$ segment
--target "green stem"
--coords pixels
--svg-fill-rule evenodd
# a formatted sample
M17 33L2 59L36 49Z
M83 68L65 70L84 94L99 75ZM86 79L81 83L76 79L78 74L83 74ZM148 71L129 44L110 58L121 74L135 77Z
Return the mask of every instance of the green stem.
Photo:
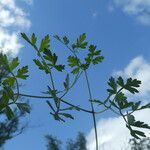
M92 102L90 102L91 106L93 119L94 127L95 134L95 138L96 142L95 140L96 147L96 150L98 150L98 139L97 130L96 119L94 107ZM84 70L85 75L88 89L90 100L92 100L92 96L89 82L86 70Z
M69 88L60 98L63 98L69 91L76 83L82 74L83 72L82 70L81 72L77 74L72 84Z
M19 93L19 96L32 98L45 99L50 99L54 97L46 96L38 96L25 94ZM85 109L70 103L64 100L60 99L60 101L72 107L77 108L82 111L85 112L89 113L93 113L93 112L87 109ZM18 95L16 94L18 93L14 94L14 95Z
M95 132L96 146L96 150L98 150L98 140L97 131L96 120L94 108L93 104L91 101L91 106L92 112L91 110L92 113L94 126ZM88 89L89 93L90 100L92 100L92 96L89 83L86 70L84 70L85 75ZM66 46L73 54L76 58L78 58L76 54L69 46L65 44L60 40L61 43L65 45L66 45Z
M47 68L49 71L49 72L51 83L53 90L54 91L56 91L54 83L54 81L51 69L47 64L45 60L39 51L36 45L34 45L35 50L36 50L38 55L45 64ZM55 101L55 105L57 109L58 112L60 107L60 102L59 99L56 103Z
M50 77L53 89L54 91L55 89L53 77L51 71L51 70L45 61L43 57L40 53L38 47L35 45L33 45L33 46L36 51L38 55L46 65L47 68L50 72Z
M55 89L55 87L53 77L51 70L50 71L50 76L53 89L54 91Z

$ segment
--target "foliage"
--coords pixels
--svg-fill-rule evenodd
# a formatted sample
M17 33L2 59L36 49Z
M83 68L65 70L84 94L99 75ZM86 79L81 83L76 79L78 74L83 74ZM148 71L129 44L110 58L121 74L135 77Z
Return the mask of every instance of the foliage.
M0 130L0 147L1 149L4 144L5 144L7 140L9 140L14 137L22 133L24 130L26 126L26 124L24 125L19 126L21 125L19 125L20 121L21 118L25 116L25 114L24 110L23 110L19 112L15 109L12 111L14 111L13 114L14 114L11 120L9 118L7 119L4 115L3 117L4 113L5 112L1 112ZM4 79L8 76L9 72L7 71L3 65L3 64L0 60L0 83L2 83L3 79ZM12 61L12 63L10 67L12 70L13 68L13 66L18 65L14 63L17 61ZM2 97L3 92L4 91L0 90L0 97ZM14 90L17 87L13 87ZM16 59L18 58L14 59L14 60L18 60ZM1 99L2 101L2 98Z
M75 141L71 140L73 139L68 140L67 144L67 148L65 149L70 150L87 150L86 145L86 141L85 137L83 133L79 132L77 137Z
M7 56L3 54L0 55L0 61L1 59L4 67L5 67L9 74L5 79L1 81L2 94L0 106L0 110L5 113L9 120L13 117L12 105L16 106L19 110L24 110L29 113L29 108L27 104L18 102L18 98L21 96L33 98L40 98L47 99L47 103L50 109L50 113L53 117L56 120L65 122L67 118L70 119L74 119L74 117L71 113L71 110L83 111L92 115L95 132L96 144L96 149L98 150L98 143L96 123L96 115L105 111L109 110L118 115L123 117L124 121L132 136L136 138L145 137L145 134L138 129L143 128L149 129L150 126L141 121L137 121L135 117L133 116L133 112L144 109L150 108L150 104L142 105L140 101L129 101L126 95L126 91L130 92L131 94L135 94L139 92L138 89L141 83L139 80L130 78L124 79L121 77L116 78L112 77L109 79L108 84L109 87L107 91L109 95L103 100L98 100L93 97L88 76L88 70L91 66L96 65L102 62L104 58L101 54L101 50L97 49L97 46L94 45L87 42L86 34L84 33L79 36L74 42L70 42L67 36L61 37L57 36L59 35L54 36L55 39L67 47L71 54L67 58L64 64L59 63L57 54L52 51L50 45L51 40L49 35L46 35L39 43L38 39L34 33L29 38L25 33L21 33L22 37L31 45L37 54L37 58L33 59L33 61L38 68L49 76L51 81L51 85L47 84L47 91L44 92L45 95L39 96L24 94L20 92L18 84L20 79L26 80L28 76L28 66L19 67L19 59L15 57L12 61L8 61ZM84 75L88 91L89 99L88 101L91 105L91 110L86 109L68 102L64 98L74 86L82 75L83 77ZM70 72L67 73L65 80L62 84L65 87L59 91L55 85L53 73L54 70L64 74L64 70L68 67L70 68ZM85 55L83 59L80 56L80 54L83 50ZM17 90L15 91L11 88L16 84ZM94 104L99 106L99 110L95 110ZM73 81L70 80L74 77Z
M87 150L86 145L86 141L85 137L83 133L79 132L77 137L76 140L69 139L66 144L66 150ZM55 137L51 135L47 135L46 137L48 145L47 143L47 150L59 150L63 149L61 147L62 142Z
M150 138L144 138L140 140L138 138L138 140L134 138L135 139L132 139L130 140L131 150L149 150L150 148Z
M47 141L47 150L60 150L61 148L60 149L61 142L62 141L60 141L55 137L51 135L49 135L45 136L45 137Z
M5 120L0 122L0 132L1 130L0 135L0 149L7 141L8 140L9 140L17 136L22 133L23 133L23 132L27 125L26 124L21 126L19 125L19 121L23 116L24 118L25 113L21 112L17 112L15 109L14 113L14 117L10 120L6 119Z

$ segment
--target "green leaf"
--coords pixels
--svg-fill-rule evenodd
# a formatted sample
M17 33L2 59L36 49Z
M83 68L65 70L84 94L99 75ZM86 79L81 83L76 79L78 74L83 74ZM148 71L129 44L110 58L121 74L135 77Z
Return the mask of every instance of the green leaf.
M67 118L74 119L74 118L71 114L65 113L58 113L61 115Z
M100 56L96 57L96 58L92 60L93 64L95 65L103 61L104 57L103 56Z
M89 68L89 64L87 63L83 64L81 64L80 67L82 70L85 70Z
M44 49L44 52L42 52L46 55L42 56L47 60L53 64L51 65L55 65L57 61L58 57L59 56L56 56L55 52L53 55L52 52L48 49Z
M68 63L70 64L67 64L71 67L77 67L70 72L73 74L77 74L80 70L80 66L79 68L80 64L80 61L77 57L73 56L69 56L68 59Z
M50 45L50 39L49 35L47 35L42 39L41 44L39 49L39 53L40 52L44 51L44 49L49 49Z
M9 120L13 119L14 115L14 113L13 112L9 106L8 105L5 109L5 112L8 119Z
M16 79L14 78L16 77L8 77L4 80L3 80L2 84L5 85L7 85L11 87L14 85Z
M140 80L130 78L126 80L128 81L127 82L124 86L125 89L134 94L139 92L136 88L140 86L141 82Z
M127 124L127 128L129 128L130 132L130 133L134 138L139 139L140 139L140 135L142 137L146 137L144 133L144 132L137 130L132 130Z
M88 43L86 41L85 43L86 35L85 33L82 34L78 37L80 38L77 38L76 44L73 45L73 48L78 48L85 49Z
M69 74L67 74L65 81L64 83L63 81L63 84L65 88L66 91L68 91L70 82Z
M107 91L111 94L115 94L117 91L117 85L115 79L112 77L111 77L108 82L108 84L111 88L112 89L107 89Z
M42 63L37 59L33 59L34 63L38 66L40 70L44 70L44 67Z
M46 49L45 48L44 53L46 55L42 56L51 63L46 65L50 65L49 66L54 68L58 71L62 71L66 68L65 67L64 65L56 65L58 57L54 52L52 55L52 52L50 50ZM37 65L39 65L41 69L45 68L46 69L43 65L38 62L37 61Z
M9 97L8 93L4 90L2 94L2 97L0 99L0 110L1 110L7 106L9 102Z
M53 114L55 120L56 120L60 121L60 117L59 117L58 113L54 113L56 114Z
M10 72L11 71L12 71L19 65L19 61L17 56L16 59L15 57L9 65Z
M122 87L124 87L124 82L122 77L120 76L117 80L117 84L121 86Z
M80 66L79 65L80 60L76 57L74 56L69 56L68 58L68 62L69 64L68 65L72 67L76 66Z
M18 78L25 79L29 76L27 75L28 71L28 66L26 66L22 67L22 68L18 70L16 78L17 77Z
M84 33L79 36L79 41L78 39L79 43L83 43L81 42L85 41L86 37L86 34Z
M128 108L133 106L133 102L129 102L128 103L127 98L124 94L125 93L119 92L121 93L116 94L115 99L115 103L116 101L120 109L123 109Z
M32 45L35 45L37 41L37 38L34 33L33 33L31 37L31 41Z
M54 67L57 71L61 71L62 72L65 68L65 66L63 65L55 65Z
M121 102L126 102L127 101L127 97L123 94L125 93L119 92L121 93L116 94L115 99L116 102L123 101Z
M0 59L3 67L8 71L9 71L9 64L8 59L6 54L4 54L0 53Z
M59 106L60 100L57 96L56 92L58 91L56 90L50 89L52 88L48 86L47 85L48 89L47 93L51 95L54 100L54 101L57 107L58 104Z
M75 74L79 73L80 69L79 67L74 69L70 72L75 75Z
M61 41L61 38L57 35L56 35L53 37L59 41Z
M134 111L138 109L141 103L141 101L137 101L139 102L134 103L132 107L133 112Z
M136 121L134 116L129 114L127 116L128 123L131 127L132 126L140 128L143 128L150 129L150 126L149 125L144 123L145 122L137 121ZM134 129L134 131L135 131L135 130ZM136 132L136 134L137 134L137 133Z
M140 135L138 136L146 137L146 134L145 136L144 132L136 130L133 130L135 134Z
M64 35L63 40L64 44L67 45L69 44L69 39L65 36Z
M40 70L44 70L47 75L49 72L48 67L47 69L46 63L45 65L42 61L41 63L38 59L33 59L34 63L38 66Z
M58 113L53 113L55 114L51 113L50 113L53 117L54 119L58 121L61 121L66 122L64 120L59 117Z
M90 45L89 47L89 51L92 53L96 50L96 46L94 45Z
M72 107L68 107L61 110L75 110L80 111L80 108L77 106L70 106Z
M22 38L26 40L28 43L32 44L30 40L25 33L21 33Z
M61 118L57 112L51 113L50 111L50 113L53 117L54 119L58 121L62 121L65 122L65 120Z
M26 103L16 103L17 106L20 111L30 113L30 106Z
M135 117L132 115L128 114L127 117L127 118L129 125L130 125L134 124L135 120Z
M142 109L146 109L150 108L150 103L149 103L145 105L140 107L139 109L141 110Z
M150 129L150 126L149 125L144 123L145 122L138 121L136 121L131 125L136 127L143 128Z
M8 102L5 103L8 103L9 102L9 98L10 99L14 100L14 93L12 89L13 87L12 88L9 86L4 86L3 89L4 89L2 99L3 99ZM4 96L4 92L6 96L5 98Z
M91 64L91 62L94 66L95 65L103 61L104 57L102 56L101 55L101 50L96 50L96 46L94 45L90 45L88 51L89 49L89 53L88 53L86 58L85 56L85 60L87 64Z
M134 138L139 139L140 139L140 136L145 137L146 137L144 133L140 131L136 130L133 130L130 126L126 125L126 126L130 131L130 133Z

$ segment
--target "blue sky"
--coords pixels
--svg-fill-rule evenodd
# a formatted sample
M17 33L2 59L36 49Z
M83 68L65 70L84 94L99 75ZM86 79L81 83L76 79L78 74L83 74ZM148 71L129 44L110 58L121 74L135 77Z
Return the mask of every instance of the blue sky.
M78 0L74 1L70 0L65 0L61 1L57 0L45 0L41 1L37 0L1 0L0 5L0 47L2 47L6 53L10 53L14 56L19 56L22 65L29 65L30 77L21 90L24 93L40 94L40 92L45 90L48 83L49 79L34 66L32 59L36 57L35 52L26 42L22 40L19 33L24 32L30 35L33 31L40 40L44 36L47 34L54 35L67 35L72 41L82 33L86 33L88 40L92 43L97 45L101 50L105 58L104 62L96 67L91 68L88 74L90 79L93 94L95 98L106 98L107 81L112 74L120 74L124 76L130 76L140 78L143 82L143 86L141 89L142 94L138 97L146 98L149 96L150 88L150 84L148 84L150 80L150 73L148 72L150 69L150 51L149 53L150 46L149 42L150 36L150 17L149 12L150 6L150 2L143 0L142 1L136 0L131 2L128 0ZM29 123L29 127L24 134L20 135L7 143L5 147L6 150L31 150L42 150L46 149L46 143L44 137L47 134L51 134L56 136L64 142L69 138L74 138L79 130L86 134L89 141L89 149L94 150L92 146L93 136L92 130L93 125L91 116L84 113L74 113L75 121L69 120L65 123L60 123L53 120L49 113L49 109L44 100L31 99L30 102L33 109L30 115L25 118ZM114 143L112 143L112 137L106 138L103 133L107 133L104 125L111 131L110 120L114 126L120 124L120 118L113 118L115 115L110 113L110 112L97 117L98 125L99 133L103 140L104 150L109 148L105 145L113 144L115 150L118 150ZM87 95L86 86L84 85L85 79L82 77L79 84L74 89L66 98L71 100L71 96L74 104L79 104L86 107L90 107L86 103ZM62 63L68 53L64 46L52 39L51 44L53 49L59 56ZM128 131L121 124L120 131L126 135L129 139ZM65 77L58 74L56 77L58 87L60 87L59 81ZM113 132L111 132L111 135L119 136ZM148 112L143 112L143 117ZM146 79L142 76L146 74ZM140 118L139 114L136 115Z

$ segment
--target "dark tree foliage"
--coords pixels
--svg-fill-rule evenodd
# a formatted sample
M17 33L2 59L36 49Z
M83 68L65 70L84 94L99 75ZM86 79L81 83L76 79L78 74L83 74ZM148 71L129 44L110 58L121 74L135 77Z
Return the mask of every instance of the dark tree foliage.
M0 149L7 141L8 140L9 140L15 137L23 132L26 126L26 124L22 126L18 125L20 124L19 121L25 114L24 112L20 112L18 113L15 109L15 114L13 119L10 120L6 119L2 120L4 121L0 121Z
M87 150L86 145L86 139L83 133L79 132L77 137L76 140L69 139L66 144L66 150ZM61 146L62 142L55 137L51 135L47 135L46 137L47 141L47 150L62 150Z
M130 140L131 150L150 150L150 138L148 137L149 138L144 138L140 140L138 139L139 140L135 139L135 138Z
M60 141L55 137L51 135L47 135L46 137L47 141L47 150L61 150L61 141Z
M74 141L70 139L67 143L67 150L87 150L86 145L86 141L85 137L83 133L79 132L77 137L76 140L77 141Z
M20 126L20 124L19 120L24 116L25 116L25 112L23 111L19 111L18 113L17 109L14 109L14 117L12 119L8 119L7 116L6 118L3 111L0 111L1 118L0 121L0 148L3 147L6 142L14 137L15 137L23 132L27 124ZM0 84L2 84L2 80L9 75L8 71L7 70L3 64L1 60L0 61ZM0 89L0 101L2 101L2 95L3 91L4 90ZM15 87L14 88L15 90Z

